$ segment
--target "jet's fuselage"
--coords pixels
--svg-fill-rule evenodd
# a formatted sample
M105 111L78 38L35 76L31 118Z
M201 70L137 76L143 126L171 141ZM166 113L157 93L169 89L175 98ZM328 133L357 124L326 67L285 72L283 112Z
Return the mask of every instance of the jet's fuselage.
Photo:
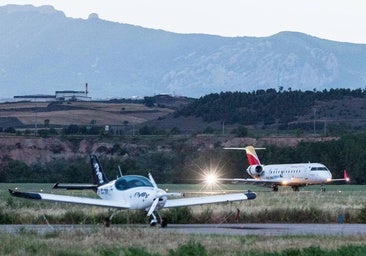
M318 163L300 163L298 164L286 164L264 165L252 165L247 168L247 173L254 178L260 180L266 180L280 183L283 185L288 185L299 184L304 183L304 185L308 184L323 184L331 180L332 176L330 172L327 167L322 164Z

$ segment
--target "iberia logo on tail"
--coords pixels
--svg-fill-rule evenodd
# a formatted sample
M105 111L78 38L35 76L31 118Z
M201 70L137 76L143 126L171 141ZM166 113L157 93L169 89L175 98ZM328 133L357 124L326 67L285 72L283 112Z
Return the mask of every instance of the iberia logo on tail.
M247 158L250 166L251 165L260 165L260 162L258 157L253 146L248 146L244 148L246 152Z

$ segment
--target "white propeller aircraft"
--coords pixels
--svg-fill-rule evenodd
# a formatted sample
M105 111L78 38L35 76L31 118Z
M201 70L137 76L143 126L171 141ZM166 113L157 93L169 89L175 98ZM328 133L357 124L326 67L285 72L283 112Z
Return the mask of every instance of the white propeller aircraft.
M95 155L91 155L90 160L93 172L94 184L83 184L79 185L73 184L55 184L54 188L74 190L79 189L93 189L100 198L99 199L93 198L81 197L62 195L32 192L21 192L17 190L8 189L12 196L30 199L69 203L113 208L115 211L110 217L106 219L106 226L109 226L114 214L119 210L127 209L134 210L145 210L148 216L153 216L150 225L153 226L160 222L162 227L166 227L167 223L166 219L161 217L157 214L157 210L164 208L170 208L175 207L238 201L255 199L257 195L253 192L239 193L188 198L168 199L168 197L174 197L181 196L181 193L170 193L158 188L150 172L148 178L136 175L126 175L109 182L101 166L99 161ZM156 217L154 213L158 215L159 221Z
M336 181L344 181L349 182L350 180L347 174L346 170L344 170L344 179L332 179L332 175L326 166L320 163L308 163L286 164L262 165L256 153L255 149L265 149L263 148L255 148L252 146L248 146L243 148L226 148L224 149L245 150L249 164L249 166L245 171L253 178L243 179L238 178L234 179L220 179L223 180L229 180L235 182L243 182L257 184L272 188L273 191L278 191L278 186L291 186L294 191L299 191L299 187L310 185L318 184L322 185L322 191L325 192L324 184Z

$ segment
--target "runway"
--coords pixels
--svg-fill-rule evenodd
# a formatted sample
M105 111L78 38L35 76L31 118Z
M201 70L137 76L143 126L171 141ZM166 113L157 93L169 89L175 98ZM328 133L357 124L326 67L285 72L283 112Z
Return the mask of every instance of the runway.
M232 235L247 235L270 236L304 235L320 235L331 236L338 235L343 236L362 235L366 235L366 224L289 224L265 224L258 223L254 224L222 224L218 225L206 224L184 225L169 225L166 229L172 229L176 232L190 234L201 234Z
M345 236L366 235L366 224L281 224L266 224L258 223L240 224L169 224L167 228L151 227L147 225L135 224L137 225L112 225L110 229L121 228L143 228L158 229L162 231L185 234L216 235L230 235L245 236L249 235L264 236L281 236L296 235L294 236L309 235L336 236ZM14 234L28 232L33 232L41 234L58 231L69 231L71 232L81 230L109 229L101 225L0 225L0 233L5 233Z

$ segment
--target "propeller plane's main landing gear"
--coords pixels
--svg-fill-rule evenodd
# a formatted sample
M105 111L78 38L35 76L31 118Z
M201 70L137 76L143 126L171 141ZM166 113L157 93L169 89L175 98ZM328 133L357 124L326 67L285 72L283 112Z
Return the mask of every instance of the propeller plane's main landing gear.
M110 216L111 217L106 217L104 223L105 227L110 227L111 221L114 216L117 212L118 211L114 211Z

